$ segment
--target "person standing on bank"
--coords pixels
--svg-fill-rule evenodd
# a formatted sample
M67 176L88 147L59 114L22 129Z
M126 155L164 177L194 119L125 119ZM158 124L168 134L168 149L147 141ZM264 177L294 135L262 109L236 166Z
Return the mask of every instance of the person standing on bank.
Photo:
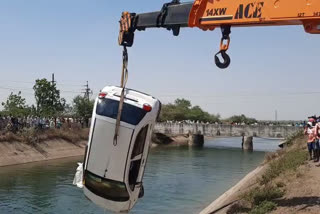
M316 158L315 162L319 162L320 154L320 141L319 143L320 139L320 117L318 117L316 123L317 121L315 128L315 133L316 137L314 150L315 150Z
M310 159L311 160L312 160L314 156L315 159L315 149L314 151L315 145L316 136L315 127L315 121L314 119L310 119L305 128L304 133L304 134L309 136L308 137L307 145L309 153ZM313 157L312 155L313 153Z

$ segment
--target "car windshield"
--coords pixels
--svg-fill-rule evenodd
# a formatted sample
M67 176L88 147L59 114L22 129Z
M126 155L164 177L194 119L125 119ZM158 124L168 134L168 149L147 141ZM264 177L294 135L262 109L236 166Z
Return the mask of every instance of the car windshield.
M121 121L134 125L136 125L143 119L147 112L144 110L138 107L125 103L124 102L121 117ZM99 99L98 102L97 106L96 111L97 114L115 119L117 119L118 109L119 105L119 101L110 99Z
M88 171L86 171L84 178L85 182L85 186L92 192L97 195L106 199L114 201L127 201L129 200L129 196L128 192L124 183L122 182L111 180L106 179L98 176Z

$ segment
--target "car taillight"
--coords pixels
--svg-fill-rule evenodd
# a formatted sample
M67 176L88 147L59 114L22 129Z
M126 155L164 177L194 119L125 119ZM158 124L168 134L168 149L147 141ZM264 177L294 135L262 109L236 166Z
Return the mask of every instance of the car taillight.
M106 97L107 95L108 94L104 92L100 92L98 97L100 98L98 99L102 99Z
M144 104L143 107L144 110L148 112L149 112L153 109L152 108L149 104Z

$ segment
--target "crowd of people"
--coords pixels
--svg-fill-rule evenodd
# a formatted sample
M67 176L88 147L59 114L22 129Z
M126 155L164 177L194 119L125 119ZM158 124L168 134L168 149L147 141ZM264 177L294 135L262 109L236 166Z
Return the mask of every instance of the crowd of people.
M258 121L254 123L248 123L240 122L242 123L231 122L221 121L212 123L208 122L205 122L197 120L186 120L178 121L166 120L168 121L163 121L164 123L173 124L199 124L210 125L208 124L215 125L223 125L242 126L248 125L253 126L287 126L304 127L306 123L304 122L306 121L292 122L277 122L273 121L273 122Z
M78 118L60 117L54 118L31 116L24 117L4 116L0 116L0 131L9 131L16 132L22 129L27 128L45 129L52 128L58 128L58 129L64 126L66 126L70 128L75 124L79 124L82 128L87 127L90 123L90 119Z
M308 136L307 145L309 154L309 158L310 160L314 160L314 162L319 162L320 154L320 117L312 116L307 119L309 119L308 122L305 127L304 134Z

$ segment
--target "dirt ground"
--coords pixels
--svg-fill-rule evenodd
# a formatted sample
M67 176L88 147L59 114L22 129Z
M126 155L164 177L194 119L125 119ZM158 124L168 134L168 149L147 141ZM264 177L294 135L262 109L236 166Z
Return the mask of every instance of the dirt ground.
M277 204L277 208L270 213L275 214L297 214L295 213L304 214L304 213L311 214L320 214L320 162L316 163L312 161L308 161L294 170L287 170L270 182L276 185L281 183L284 194L281 198L273 200ZM244 210L234 212L230 210L233 205L242 204L243 200L240 199L244 193L257 186L257 180L264 174L265 170L259 170L259 166L258 168L241 181L235 186L221 196L200 213L207 214L244 213L248 212ZM288 149L290 150L282 150L278 152L279 155L286 154L290 151L294 151L294 149L300 149L306 151L306 137L299 137L292 140L293 146ZM266 168L270 165L267 157L264 163L261 167ZM253 183L253 185L249 184Z
M271 213L276 214L293 214L297 213L302 214L306 213L311 214L320 214L320 164L309 161L306 165L300 167L297 173L290 175L286 175L287 179L286 191L285 196L278 200L277 201L278 206L276 210Z

